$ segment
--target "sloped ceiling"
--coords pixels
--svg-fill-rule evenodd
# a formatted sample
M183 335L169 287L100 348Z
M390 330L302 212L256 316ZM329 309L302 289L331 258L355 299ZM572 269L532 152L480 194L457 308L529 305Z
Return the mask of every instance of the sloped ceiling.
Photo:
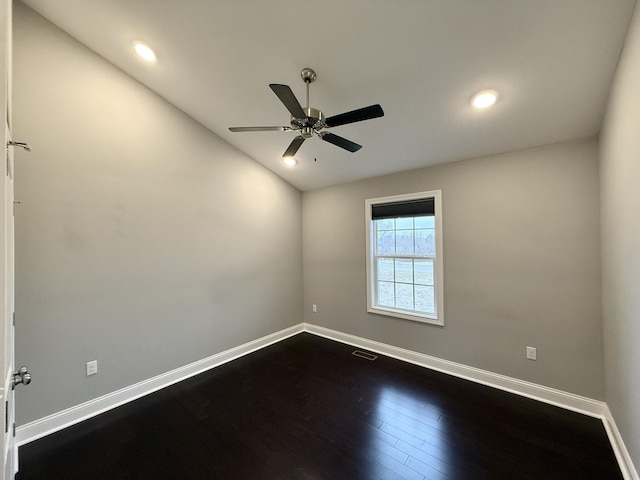
M273 0L23 0L28 5L99 54L302 191L393 172L591 136L599 133L610 86L636 0L326 0L315 2ZM271 83L289 84L304 107L306 90L299 71L311 66L319 76L311 86L311 105L329 116L379 102L385 110L385 117L335 128L331 131L363 145L361 150L353 154L316 139L306 141L296 156L299 165L287 168L280 157L295 135L291 132L230 133L228 126L259 125L289 125L289 114L267 85ZM470 107L470 98L478 89L496 88L502 97L492 109L479 111ZM147 42L158 54L158 62L147 64L133 54L133 41Z

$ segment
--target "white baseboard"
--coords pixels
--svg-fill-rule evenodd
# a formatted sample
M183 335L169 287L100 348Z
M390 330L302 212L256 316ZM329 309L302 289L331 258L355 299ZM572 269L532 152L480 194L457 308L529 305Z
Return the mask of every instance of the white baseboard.
M520 395L590 416L601 419L615 454L622 473L625 480L640 480L637 472L612 415L606 403L596 400L510 377L397 347L319 326L304 323L304 331L347 344L451 375Z
M299 324L219 353L206 358L130 386L83 403L21 426L17 427L15 443L19 446L58 431L104 412L213 368L302 332L304 324Z
M604 426L617 459L625 480L640 480L640 477L635 467L616 423L608 406L605 406L605 415L603 419Z
M499 374L405 349L310 324L304 324L304 331L372 351L407 362L458 377L554 405L594 417L603 418L605 413L605 403L600 401Z
M19 427L16 432L16 445L20 446L75 424L121 405L218 366L304 331L310 333L454 376L537 400L563 408L601 419L603 423L625 480L640 480L614 419L606 403L596 400L540 385L401 348L308 323L302 323L219 353L212 356L70 408Z

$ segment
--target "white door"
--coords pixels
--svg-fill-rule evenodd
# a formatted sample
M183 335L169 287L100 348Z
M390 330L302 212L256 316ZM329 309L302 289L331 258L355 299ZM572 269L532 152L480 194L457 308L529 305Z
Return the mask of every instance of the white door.
M11 0L0 0L0 68L2 72L0 78L0 109L3 113L5 126L2 130L3 163L1 175L3 179L0 183L0 197L2 204L0 211L0 260L2 275L0 275L0 344L0 372L2 372L2 382L0 386L0 393L2 409L2 428L0 432L2 439L2 450L0 470L0 480L13 480L17 466L17 458L14 442L14 397L13 390L16 379L22 380L22 376L15 377L14 362L14 230L13 151L14 147L9 145L11 141L11 32L12 17Z

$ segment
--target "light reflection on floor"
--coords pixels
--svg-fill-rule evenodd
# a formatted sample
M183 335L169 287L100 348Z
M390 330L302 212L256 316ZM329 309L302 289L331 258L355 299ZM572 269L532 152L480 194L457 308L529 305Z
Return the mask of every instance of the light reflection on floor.
M398 478L392 476L391 471L402 478L414 480L448 478L451 473L450 456L447 440L446 425L440 422L441 412L439 407L428 403L425 399L411 392L401 390L395 387L382 387L375 406L371 411L371 415L377 423L380 434L372 435L369 450L373 468L372 473L381 478Z

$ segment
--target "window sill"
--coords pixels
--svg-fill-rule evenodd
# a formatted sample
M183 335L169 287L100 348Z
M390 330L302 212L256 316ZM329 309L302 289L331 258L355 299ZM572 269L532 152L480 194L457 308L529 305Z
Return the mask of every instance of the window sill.
M393 309L388 309L380 307L369 307L368 312L370 313L403 319L421 323L429 324L444 327L444 320L440 319L430 316L422 316L409 313Z

